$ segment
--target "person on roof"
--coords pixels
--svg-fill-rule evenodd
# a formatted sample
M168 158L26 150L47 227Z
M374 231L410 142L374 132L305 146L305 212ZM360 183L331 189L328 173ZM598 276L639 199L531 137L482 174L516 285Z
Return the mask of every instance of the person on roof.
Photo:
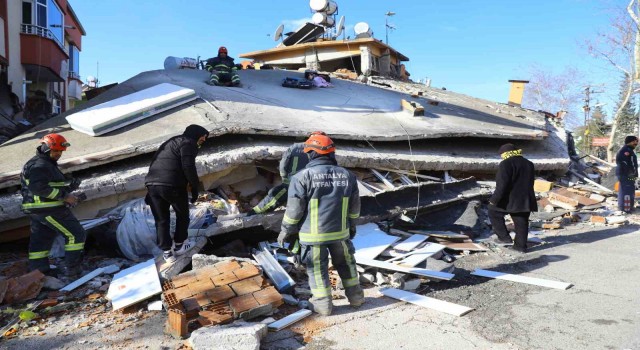
M282 183L270 189L265 197L254 207L247 213L247 216L258 214L262 214L271 211L280 206L285 204L287 200L287 193L291 177L301 170L304 169L309 162L308 156L304 153L305 143L295 143L284 152L279 164L279 170L282 181ZM326 135L323 131L314 131L309 135Z
M148 173L145 178L145 182L148 192L144 201L149 205L155 220L158 247L163 250L163 259L170 264L176 261L175 255L183 255L193 248L193 244L187 240L190 220L189 215L188 184L191 188L191 203L195 203L198 197L199 178L197 173L195 160L200 147L208 137L209 133L204 127L193 124L187 127L182 135L175 136L164 142L157 150L151 162ZM170 233L170 206L174 209L176 220L175 233L172 240Z
M57 162L70 145L62 135L52 133L46 135L40 140L41 145L36 148L36 155L25 164L20 175L21 181L22 211L29 216L31 223L31 233L29 245L28 266L30 271L39 270L45 274L57 277L57 271L51 271L48 258L50 250L57 235L62 235L65 240L65 260L62 268L62 278L67 281L73 281L79 277L82 271L80 265L83 255L86 233L84 229L69 208L75 206L78 202L78 198L72 192L80 186L80 180L66 177L58 167Z
M223 46L218 49L218 56L208 59L204 68L211 73L208 84L218 86L223 85L230 86L236 86L240 85L240 78L237 73L237 69L243 66L234 64L234 59L228 56L228 52L226 47Z
M327 135L312 135L305 143L304 151L308 156L310 161L306 168L293 176L290 184L286 211L283 218L281 231L277 241L283 248L285 243L292 244L297 238L301 246L301 261L305 264L313 297L309 300L312 310L322 315L330 315L333 307L328 268L330 258L342 281L347 299L352 307L359 307L365 302L364 295L359 283L354 254L355 249L351 241L355 236L356 232L355 220L360 216L360 200L356 176L346 169L338 166L335 157L335 147L333 142Z

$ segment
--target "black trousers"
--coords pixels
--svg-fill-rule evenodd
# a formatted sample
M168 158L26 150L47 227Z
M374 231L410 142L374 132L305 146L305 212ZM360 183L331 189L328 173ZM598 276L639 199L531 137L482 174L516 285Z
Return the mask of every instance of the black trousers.
M61 208L41 213L33 213L28 215L31 221L31 233L29 245L29 270L33 270L37 269L43 272L50 270L48 256L54 240L58 235L62 235L65 239L65 268L73 268L79 266L82 260L86 235L85 230L70 210L66 208Z
M188 236L188 227L190 222L187 190L168 186L163 186L152 185L147 186L148 192L145 201L150 207L155 220L158 245L162 250L167 251L171 249L173 241L177 244L181 244ZM171 238L170 227L170 207L173 207L176 217L176 230L173 239Z
M507 229L504 217L506 214L510 215L514 223L516 235L515 237L514 248L521 251L527 251L527 244L529 220L530 212L507 213L490 208L488 212L490 221L494 232L501 241L510 242L512 240Z

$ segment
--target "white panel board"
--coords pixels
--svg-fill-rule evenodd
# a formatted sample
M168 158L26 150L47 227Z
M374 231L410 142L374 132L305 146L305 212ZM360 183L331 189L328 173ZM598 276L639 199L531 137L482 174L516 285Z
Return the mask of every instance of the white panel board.
M360 259L373 259L379 255L392 244L399 240L399 237L389 235L379 229L377 225L373 223L369 223L369 224L357 226L357 233L352 241L356 250L355 257L357 262Z
M356 259L356 264L369 266L394 271L417 275L435 279L447 280L451 280L455 275L453 274L442 272L418 268L401 266L383 261L380 261L372 259Z
M474 310L475 309L464 306L440 300L405 291L392 288L381 289L380 291L383 295L424 307L456 316L462 316Z
M510 274L487 270L477 269L470 274L485 277L506 280L510 281L541 286L545 287L565 290L571 287L573 285L569 283L555 281L536 278L517 275Z
M142 263L133 266L118 273L114 276L109 288L107 295L107 299L111 300L113 306L113 310L115 310L132 305L162 292L158 272L153 258Z
M100 135L149 117L198 98L194 90L167 83L163 83L95 106L67 116L66 119L71 127L76 130L92 136Z
M425 247L419 249L413 252L411 252L412 254L403 259L398 262L399 264L407 266L415 266L424 261L428 258L441 251L447 247L441 244L433 243L428 243Z
M312 313L311 311L306 309L302 309L279 320L275 322L273 322L268 325L268 329L274 331L278 331L311 315Z
M404 241L400 242L393 246L394 249L397 250L408 252L413 250L414 249L428 238L429 237L425 235L415 234L410 237Z
M104 268L99 268L94 270L88 274L80 278L61 289L60 290L60 291L65 292L71 291L85 283L98 276L104 272Z

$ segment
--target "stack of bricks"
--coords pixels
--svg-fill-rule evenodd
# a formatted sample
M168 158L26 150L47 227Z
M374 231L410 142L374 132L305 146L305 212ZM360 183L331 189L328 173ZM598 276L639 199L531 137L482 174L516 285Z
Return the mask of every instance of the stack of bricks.
M231 323L234 320L251 314L252 310L274 309L283 304L282 297L274 287L268 281L264 279L259 269L251 263L228 260L197 270L181 274L164 283L162 298L167 310L174 313L174 317L170 317L167 324L167 332L177 337L186 337L186 323L195 318L203 326ZM178 315L184 315L181 319Z

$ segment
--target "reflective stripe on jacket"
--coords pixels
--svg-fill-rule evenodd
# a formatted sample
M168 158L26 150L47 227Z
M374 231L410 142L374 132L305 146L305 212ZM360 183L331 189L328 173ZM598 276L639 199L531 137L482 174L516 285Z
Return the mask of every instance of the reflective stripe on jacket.
M298 172L306 167L309 162L308 156L303 152L304 148L304 143L295 143L286 150L283 155L280 162L279 167L280 175L282 179L283 183L289 183L292 176Z
M299 240L301 244L314 245L331 243L348 239L349 235L349 228L354 224L353 220L359 218L360 206L360 199L355 175L343 168L336 165L335 160L328 157L320 157L309 162L305 169L293 176L290 183L287 207L282 224L282 230L291 234L299 234Z
M71 180L67 179L58 167L56 162L47 154L42 152L38 146L37 155L30 159L24 166L21 175L21 193L23 197L22 206L22 210L27 213L32 212L43 212L50 208L56 208L65 206L63 200L71 191L68 186L71 184Z
M220 72L230 72L237 69L235 66L233 58L228 56L224 58L218 56L208 59L206 64L205 69L210 72L213 70Z

